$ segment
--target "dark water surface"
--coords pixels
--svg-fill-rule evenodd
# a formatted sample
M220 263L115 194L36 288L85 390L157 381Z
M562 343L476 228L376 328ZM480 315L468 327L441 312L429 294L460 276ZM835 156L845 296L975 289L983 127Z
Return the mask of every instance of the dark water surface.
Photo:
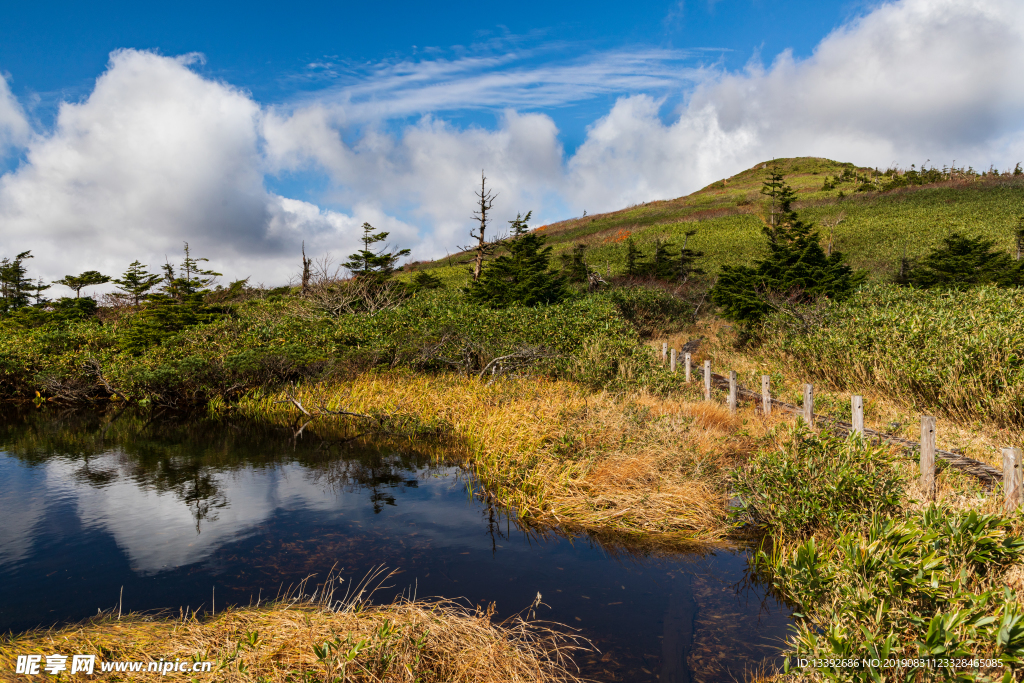
M788 611L748 578L745 551L720 547L668 556L553 533L523 529L468 493L466 481L456 468L430 466L439 446L375 440L306 430L297 440L289 430L168 415L66 412L48 409L0 414L0 632L81 619L116 604L123 588L123 609L135 611L250 603L315 574L321 580L332 570L356 581L380 564L400 571L374 599L386 602L401 591L468 600L472 604L496 603L498 619L526 608L540 591L544 604L537 616L576 627L602 650L579 659L586 675L601 680L681 682L743 680L745 673L772 659L789 625Z

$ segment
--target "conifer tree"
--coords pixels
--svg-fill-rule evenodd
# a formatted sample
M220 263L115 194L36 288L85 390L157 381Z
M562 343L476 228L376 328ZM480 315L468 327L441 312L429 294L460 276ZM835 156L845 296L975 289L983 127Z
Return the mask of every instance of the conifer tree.
M963 289L982 284L994 284L1002 286L1015 286L1024 285L1024 263L1015 261L1005 252L992 250L996 242L980 237L970 237L955 232L943 240L943 244L935 249L912 267L906 277L906 283L921 288L933 288L938 287Z
M697 230L692 230L684 232L684 244L678 256L676 274L680 281L684 283L688 281L690 277L697 275L701 275L706 272L695 265L697 259L704 256L704 252L693 250L688 248L688 239L696 234Z
M643 274L646 270L646 264L642 253L636 244L634 238L630 235L626 241L627 252L626 253L626 275L630 277L637 277Z
M137 260L132 262L121 277L112 280L122 292L131 297L133 305L138 306L151 290L159 284L163 278L159 274L148 273L145 266Z
M29 306L29 292L34 291L33 282L27 275L27 271L24 265L24 261L33 257L30 251L25 251L18 254L13 260L5 257L0 262L0 312L5 314Z
M363 249L350 255L349 260L341 264L357 277L370 278L381 281L391 278L399 259L410 254L410 249L405 249L392 253L386 251L387 247L375 251L371 246L387 239L389 232L374 233L373 225L365 222L362 227L363 235L360 239L363 244Z
M80 297L80 290L89 286L93 286L110 282L111 278L94 270L88 270L76 276L71 275L67 275L63 278L55 281L55 284L62 285L74 290L76 294L76 299Z
M413 278L410 284L412 291L417 292L425 290L431 290L440 288L442 284L441 280L437 277L429 274L427 271L421 270Z
M510 239L516 239L530 231L528 223L532 216L532 210L527 212L525 217L518 213L515 219L508 221L510 224Z
M573 248L571 252L563 254L560 257L562 268L562 273L567 281L577 283L587 282L591 271L584 258L587 245L583 243L577 243Z
M719 277L711 292L711 300L722 309L725 318L748 325L757 324L771 311L771 297L784 297L795 303L808 303L822 297L840 300L847 297L864 278L865 273L854 273L846 263L844 255L837 251L827 256L820 244L820 236L811 224L803 222L791 207L796 195L785 181L777 166L772 166L763 184L761 193L767 196L765 211L762 217L763 231L768 241L768 255L751 266L723 266Z
M648 274L659 279L672 279L676 272L675 261L677 255L673 253L673 248L671 244L659 238L655 240L655 249L646 270Z
M523 235L509 244L509 253L498 257L486 265L479 280L473 281L467 291L470 301L495 308L503 308L516 304L528 306L556 303L564 298L567 293L563 279L548 269L552 247L544 247L545 238L533 232Z

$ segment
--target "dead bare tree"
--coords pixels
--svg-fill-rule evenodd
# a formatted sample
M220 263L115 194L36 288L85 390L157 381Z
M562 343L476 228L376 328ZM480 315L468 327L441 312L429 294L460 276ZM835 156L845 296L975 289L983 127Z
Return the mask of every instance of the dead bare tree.
M481 170L481 190L475 194L478 199L477 208L471 217L479 222L478 228L470 232L471 237L478 241L474 248L476 253L474 258L473 275L473 281L478 280L482 271L482 267L485 256L493 250L495 246L493 242L488 242L485 236L488 220L488 213L491 209L497 196L494 192L486 188L486 177Z

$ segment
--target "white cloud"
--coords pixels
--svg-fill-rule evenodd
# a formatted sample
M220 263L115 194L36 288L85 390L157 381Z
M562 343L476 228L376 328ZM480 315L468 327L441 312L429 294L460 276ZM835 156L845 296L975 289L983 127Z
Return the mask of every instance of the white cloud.
M23 110L11 91L5 76L0 72L0 160L10 147L19 147L25 145L31 132Z
M31 271L52 278L77 270L93 268L116 274L137 257L155 268L167 257L178 260L184 240L191 243L195 255L211 257L211 266L230 276L252 275L256 281L282 282L296 269L301 239L342 249L356 246L356 235L348 227L360 219L304 206L266 191L259 135L260 107L246 94L228 85L202 78L187 67L193 56L175 59L129 49L112 54L110 64L85 102L61 104L54 131L29 140L25 164L0 178L0 217L5 227L0 246L5 254L31 249L35 257Z
M872 165L952 162L1009 167L1024 157L1024 95L1018 74L1024 70L1024 5L1017 0L900 0L880 5L822 39L810 58L798 59L786 52L766 66L754 61L740 73L684 67L687 52L623 50L535 66L541 54L520 51L447 60L391 62L368 68L359 79L317 91L288 106L263 107L238 88L201 77L188 67L189 57L174 59L137 51L118 51L86 101L63 104L53 131L33 134L4 80L0 85L0 143L23 145L26 160L16 171L0 176L0 254L34 249L33 271L54 278L76 269L97 268L114 274L135 257L157 266L166 254L174 258L185 239L227 274L276 284L297 270L299 244L305 239L308 252L350 253L364 220L391 232L395 246L412 247L416 258L441 255L465 242L481 168L500 195L494 220L498 229L518 211L534 209L539 222L683 194L774 156L816 155ZM607 114L592 123L582 144L567 157L553 118L539 109L572 105L612 94L622 95ZM264 187L267 174L287 178L294 172L326 175L328 187L316 201L340 212L274 194ZM499 112L497 125L458 127L440 117L442 112L467 109ZM667 101L684 101L666 117Z
M799 61L786 51L767 69L754 62L742 73L726 73L700 84L672 124L660 122L657 102L644 95L620 99L609 114L591 127L588 137L569 164L573 204L607 210L642 200L677 196L772 157L823 156L875 166L931 160L1007 168L1024 158L1024 95L1019 75L1024 67L1024 4L1013 0L904 0L884 5L824 38L811 57Z

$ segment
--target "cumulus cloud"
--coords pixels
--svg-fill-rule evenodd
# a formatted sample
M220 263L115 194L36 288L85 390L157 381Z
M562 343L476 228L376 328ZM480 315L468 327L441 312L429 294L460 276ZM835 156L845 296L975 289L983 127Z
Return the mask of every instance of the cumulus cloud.
M23 110L21 106L13 95L5 77L0 73L0 160L11 147L22 147L27 141L30 133L30 129Z
M899 0L882 4L826 36L807 59L784 52L767 65L755 60L739 72L685 67L682 53L633 50L533 67L520 53L450 60L390 63L373 67L356 82L332 86L291 103L265 108L240 89L202 77L189 68L190 57L176 59L132 50L116 52L87 100L62 105L53 131L33 133L5 81L0 78L0 144L22 145L24 163L0 178L0 252L8 254L31 247L38 258L32 265L50 278L84 267L116 272L135 257L154 264L178 253L184 239L231 276L252 275L255 281L282 282L295 270L297 247L305 239L308 251L347 254L355 247L362 221L392 232L392 241L420 258L437 256L465 242L481 168L499 194L497 225L530 208L540 222L683 194L772 157L814 155L875 165L932 161L1009 167L1024 157L1024 94L1017 75L1024 69L1024 5L1017 0ZM537 108L563 106L621 93L609 112L589 125L583 144L567 155L553 118ZM318 173L329 181L317 204L280 196L266 189L267 177ZM494 127L457 126L444 119L444 111L491 108L500 114Z
M178 260L184 240L191 243L197 255L210 256L213 266L232 276L253 275L255 280L280 281L288 278L302 238L319 247L355 247L356 235L350 228L359 218L326 211L267 192L258 132L261 109L248 95L228 85L203 78L188 68L193 56L174 59L126 49L112 54L109 66L86 101L61 105L53 132L29 140L25 161L17 170L0 177L0 218L5 226L2 245L6 254L31 248L35 256L31 269L52 278L77 269L94 268L115 274L136 257L156 268L166 258Z
M767 68L754 61L741 73L726 73L700 83L672 123L663 123L658 116L659 102L644 94L620 99L610 113L592 126L586 141L569 162L570 186L568 193L576 206L589 205L604 209L653 198L677 196L772 157L825 156L872 166L940 160L1007 167L1024 158L1024 99L1019 74L1024 65L1024 4L1011 0L904 0L883 5L825 37L810 57L799 61L786 51Z

